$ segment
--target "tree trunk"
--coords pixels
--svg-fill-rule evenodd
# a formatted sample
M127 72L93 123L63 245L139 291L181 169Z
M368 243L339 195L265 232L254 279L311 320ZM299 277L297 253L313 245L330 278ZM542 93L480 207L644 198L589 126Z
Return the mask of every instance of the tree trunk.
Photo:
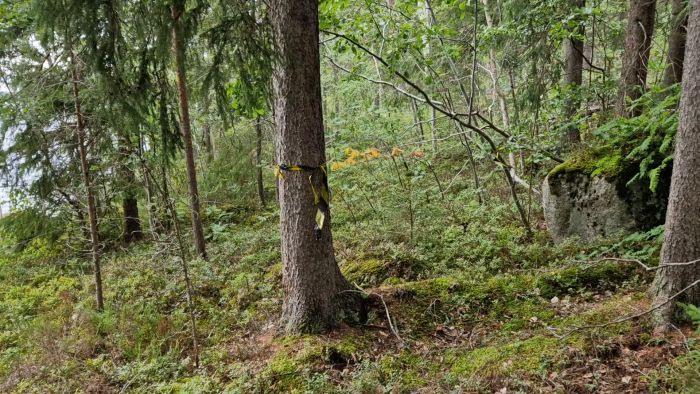
M688 18L683 16L685 0L672 0L672 22L671 31L669 36L668 65L665 71L664 81L663 82L666 87L681 82L683 71L683 65L685 53L686 39L686 33Z
M138 205L138 201L133 193L129 192L123 199L122 204L124 215L124 241L128 243L134 242L142 239L142 231L140 223Z
M256 171L256 179L258 199L261 206L264 207L266 206L266 202L265 198L263 178L262 159L262 142L263 138L262 131L262 121L259 117L255 119L256 143L255 157Z
M564 83L567 88L569 96L565 105L565 113L569 120L575 116L579 109L580 105L580 99L579 90L582 84L583 78L583 67L584 47L583 42L579 37L585 35L585 28L583 23L580 21L574 32L572 32L576 35L566 40L566 70ZM573 126L566 129L562 138L561 144L563 148L568 148L580 142L580 133L577 127ZM580 9L585 7L585 0L571 0L571 6L576 9Z
M135 189L136 177L129 161L132 150L131 143L128 136L121 135L119 143L120 159L119 169L123 184L123 194L122 205L124 218L123 227L123 236L124 242L129 243L137 241L142 238L142 230L139 216L138 203L136 196Z
M77 125L76 129L77 133L79 153L84 186L86 190L88 210L88 217L90 233L92 260L94 268L97 309L100 312L104 310L104 305L102 284L100 255L96 205L92 185L87 154L86 139L83 115L82 115L79 91L77 65L75 59L75 55L71 53L71 65L73 92Z
M210 123L209 125L208 119L204 125L203 124L202 131L202 142L205 148L206 156L207 161L211 161L214 155L213 144L210 128Z
M205 119L202 128L202 143L205 149L206 155L206 159L209 163L213 159L214 155L214 150L213 141L211 133L211 128L209 112L210 104L210 100L207 92L204 99L204 115Z
M139 137L139 147L137 153L144 182L144 189L148 214L149 229L154 240L157 240L157 236L160 232L161 228L158 224L159 220L154 199L154 187L152 177L144 156L144 140L141 134Z
M430 117L431 135L431 146L433 155L437 155L438 151L438 147L437 124L437 116L435 108L431 107ZM425 13L426 23L429 29L432 29L434 20L433 15L433 11L429 0L425 0ZM430 58L432 52L431 37L427 37L426 44L426 58Z
M411 102L412 106L413 118L414 122L417 126L418 129L420 133L420 141L419 145L422 146L425 140L425 135L422 121L420 115L419 109L418 107L415 99L412 99Z
M623 60L616 111L619 116L631 117L639 115L640 109L630 109L627 103L628 100L635 100L642 96L645 89L648 70L648 63L653 34L656 9L656 0L630 0L630 7L628 15L628 23L625 40Z
M173 45L177 74L178 91L180 106L181 127L185 151L186 166L191 206L191 217L193 233L196 249L198 253L201 257L206 258L206 251L205 240L201 221L200 206L192 139L185 68L185 52L182 34L182 23L180 18L183 11L180 2L177 0L171 8L171 14L173 21L173 27L172 31Z
M675 156L665 229L665 238L661 258L661 265L677 264L700 259L700 179L697 175L697 171L700 166L700 119L697 115L697 109L700 105L700 0L693 0L689 22L687 59L682 82L682 95L679 109L680 121L676 141ZM686 265L666 266L658 271L653 286L655 306L666 302L656 313L656 323L659 328L665 328L673 319L677 301L700 305L700 276L700 263ZM694 283L696 284L672 301L672 297Z
M159 211L161 215L163 228L167 231L171 230L173 225L172 220L167 210L168 205L172 203L170 196L168 182L168 172L167 167L165 162L161 162L160 168L160 172L161 180L160 178L161 199L163 204Z
M505 96L500 88L499 83L500 71L498 65L497 57L495 49L491 48L489 52L490 66L493 77L493 94L494 100L498 102L501 113L503 128L508 131L510 130L510 117ZM509 170L510 179L527 189L530 189L530 185L517 174L515 156L513 152L509 152L508 156L509 160ZM484 14L488 28L492 28L495 26L489 8L489 0L482 0L484 7Z
M276 124L276 160L279 166L304 166L302 171L281 171L279 181L280 223L281 228L284 296L281 321L286 332L314 332L336 326L342 318L349 317L340 311L357 310L356 297L352 296L350 285L342 275L334 257L329 206L323 198L315 199L328 186L324 166L326 161L321 98L319 41L318 0L271 0L270 8L277 59L273 72L274 109ZM325 215L323 225L319 226L316 220L318 213Z
M141 165L144 182L144 190L146 195L146 199L148 210L149 228L154 240L157 239L157 236L160 232L161 228L158 224L159 220L153 197L154 193L153 186L150 174L146 166L145 160L142 157L141 161Z

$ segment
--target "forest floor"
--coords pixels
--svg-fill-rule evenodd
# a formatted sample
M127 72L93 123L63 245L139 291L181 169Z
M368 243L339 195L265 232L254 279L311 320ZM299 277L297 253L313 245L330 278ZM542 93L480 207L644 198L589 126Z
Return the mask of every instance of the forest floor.
M517 226L498 219L470 227L455 227L412 245L373 240L370 228L359 229L339 220L336 244L339 263L347 278L368 293L371 309L367 326L344 326L328 334L295 336L279 334L276 323L281 307L281 273L275 212L227 216L219 212L220 225L210 243L210 261L191 260L200 343L200 367L195 369L184 287L173 239L145 242L129 249L116 247L105 256L104 269L107 309L101 315L93 311L91 268L83 257L68 257L39 242L17 254L0 257L0 392L166 392L180 393L315 392L391 393L480 392L689 392L700 387L698 334L693 326L683 326L663 337L653 335L648 315L625 320L650 308L646 292L652 276L635 264L600 261L595 257L642 250L654 254L659 242L645 233L584 246L572 242L554 246L540 232L527 244Z

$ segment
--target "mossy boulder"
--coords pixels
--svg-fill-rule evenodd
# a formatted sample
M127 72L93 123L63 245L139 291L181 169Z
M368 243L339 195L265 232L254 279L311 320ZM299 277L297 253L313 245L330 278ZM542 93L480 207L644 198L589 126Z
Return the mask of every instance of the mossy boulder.
M659 225L664 221L670 183L670 169L663 170L656 192L652 192L648 184L635 176L639 171L639 164L626 162L621 155L609 155L600 157L584 154L580 154L554 168L545 179L542 188L542 201L545 219L552 238L557 242L574 236L586 241L615 234L649 229Z

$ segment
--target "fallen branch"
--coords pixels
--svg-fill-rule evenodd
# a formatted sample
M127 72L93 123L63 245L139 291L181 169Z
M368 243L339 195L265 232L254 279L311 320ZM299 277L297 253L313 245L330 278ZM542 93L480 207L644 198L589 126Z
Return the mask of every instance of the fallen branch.
M642 317L655 311L666 305L687 291L700 283L700 279L695 281L670 297L666 300L659 304L643 312L618 319L609 322L598 324L579 326L574 328L562 336L560 338L565 338L578 331L587 329L604 328L613 325L619 324Z
M627 263L635 263L639 265L646 271L654 271L658 270L662 268L676 266L687 266L696 264L700 263L700 259L679 263L668 263L660 264L657 266L649 266L638 259L619 258L613 257L605 257L598 259L589 261L583 260L573 261L576 263L587 263L591 265L594 265L602 262L609 261Z

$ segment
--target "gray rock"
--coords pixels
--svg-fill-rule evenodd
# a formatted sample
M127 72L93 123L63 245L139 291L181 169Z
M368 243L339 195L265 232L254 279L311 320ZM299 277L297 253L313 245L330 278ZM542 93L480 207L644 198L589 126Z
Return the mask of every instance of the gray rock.
M634 183L628 186L623 177L609 178L588 175L580 171L558 173L547 177L542 185L542 198L545 219L552 238L557 242L572 237L577 237L584 241L590 241L599 237L605 237L616 233L650 229L662 223L664 218L667 192L658 194L651 193L644 184Z

